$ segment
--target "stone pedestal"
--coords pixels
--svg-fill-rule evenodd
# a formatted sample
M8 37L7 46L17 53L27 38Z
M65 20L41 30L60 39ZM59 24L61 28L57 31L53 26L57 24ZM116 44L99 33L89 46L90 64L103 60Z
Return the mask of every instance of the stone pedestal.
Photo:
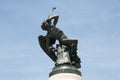
M82 76L80 71L78 69L71 65L67 64L62 64L64 65L59 65L53 68L52 72L49 74L49 80L82 80Z

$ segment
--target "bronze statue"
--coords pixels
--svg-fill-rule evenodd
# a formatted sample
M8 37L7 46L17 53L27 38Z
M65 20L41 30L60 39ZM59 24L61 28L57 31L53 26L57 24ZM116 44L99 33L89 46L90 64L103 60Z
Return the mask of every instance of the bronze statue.
M70 39L65 35L63 31L56 27L56 25L58 21L59 16L57 15L58 16L53 16L48 18L48 19L43 21L41 27L43 30L47 31L47 34L44 36L41 35L38 37L39 43L44 52L54 61L56 66L62 64L70 64L78 68L82 67L80 66L80 62L81 62L79 57L77 55L77 44L78 40L74 39ZM55 48L54 45L57 39L59 43L58 45L57 43Z

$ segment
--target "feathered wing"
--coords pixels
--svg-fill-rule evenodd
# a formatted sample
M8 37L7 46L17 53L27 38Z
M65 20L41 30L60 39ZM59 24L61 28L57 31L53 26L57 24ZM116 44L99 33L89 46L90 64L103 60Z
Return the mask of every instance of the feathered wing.
M47 55L55 62L56 62L57 57L54 52L49 52L48 48L49 49L50 48L46 46L46 41L45 36L40 35L38 38L39 44L40 46Z

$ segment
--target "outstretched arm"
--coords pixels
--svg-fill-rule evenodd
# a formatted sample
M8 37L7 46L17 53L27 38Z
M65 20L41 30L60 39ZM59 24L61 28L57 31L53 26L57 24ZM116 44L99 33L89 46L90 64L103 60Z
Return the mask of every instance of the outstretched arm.
M59 16L57 15L58 16L54 16L50 19L54 19L53 25L56 26L57 22L58 22Z
M58 21L59 17L58 15L56 16L54 16L48 19L47 20L48 24L50 21L50 24L53 19L53 24L55 27Z

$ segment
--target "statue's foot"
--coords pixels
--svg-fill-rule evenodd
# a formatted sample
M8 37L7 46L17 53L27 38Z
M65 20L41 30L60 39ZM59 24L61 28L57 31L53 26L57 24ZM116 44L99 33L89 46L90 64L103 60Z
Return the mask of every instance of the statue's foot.
M74 62L73 60L72 65L75 66L77 68L81 68L81 67L80 63Z

